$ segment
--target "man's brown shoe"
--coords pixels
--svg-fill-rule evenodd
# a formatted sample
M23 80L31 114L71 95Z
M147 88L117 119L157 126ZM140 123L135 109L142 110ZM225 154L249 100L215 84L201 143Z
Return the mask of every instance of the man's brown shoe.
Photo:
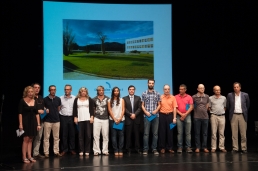
M219 150L224 153L227 153L227 150L223 149Z
M76 155L76 152L72 150L72 151L69 152L73 155Z
M202 150L206 153L209 153L209 150L207 149Z
M161 152L163 155L165 153L165 149L161 149L160 153Z
M216 152L216 149L212 149L211 152L214 153Z
M63 151L60 155L64 156L64 155L67 153Z
M194 151L197 153L201 152L200 151L198 148Z

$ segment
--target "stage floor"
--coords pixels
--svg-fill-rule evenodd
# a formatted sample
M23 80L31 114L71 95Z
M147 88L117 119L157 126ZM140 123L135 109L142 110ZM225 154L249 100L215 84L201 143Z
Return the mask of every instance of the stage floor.
M237 153L230 153L232 152L224 153L219 152L213 153L194 153L190 154L186 153L176 154L171 154L167 153L163 154L155 155L151 153L145 156L140 154L135 153L127 154L125 152L123 156L114 156L112 153L108 156L93 156L93 154L89 155L91 156L66 155L60 158L52 156L49 158L42 159L38 159L36 163L23 164L20 159L20 157L9 158L8 160L4 159L4 164L15 168L14 170L76 170L99 171L159 171L157 170L166 171L170 171L174 170L179 171L186 171L190 170L192 171L196 170L201 171L247 171L256 170L258 167L258 152L248 152L247 154ZM5 170L12 170L11 168L5 168Z

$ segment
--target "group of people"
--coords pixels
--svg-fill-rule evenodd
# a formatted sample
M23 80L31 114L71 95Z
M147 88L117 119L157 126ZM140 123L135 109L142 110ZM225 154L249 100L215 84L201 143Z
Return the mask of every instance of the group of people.
M215 152L217 148L217 129L219 134L219 142L218 147L220 151L227 152L224 145L225 115L225 110L228 109L230 122L232 131L232 152L238 152L238 129L240 130L241 140L241 151L247 153L246 139L247 119L250 102L248 94L241 91L241 84L236 81L233 85L234 92L228 94L227 98L221 95L220 86L213 86L214 95L210 97L204 93L205 89L204 84L199 84L197 90L197 94L191 96L186 93L187 87L183 84L179 86L179 94L173 96L170 92L170 85L164 85L162 95L154 89L155 80L151 79L148 82L148 89L142 93L142 97L135 95L135 86L131 85L128 88L128 95L122 98L120 96L120 90L117 86L112 89L111 98L105 95L103 86L97 86L97 96L93 98L89 97L87 88L81 87L78 92L77 96L72 95L72 86L67 84L64 89L65 94L60 97L56 97L56 86L52 85L49 86L49 95L44 98L39 95L41 86L37 83L25 88L19 106L19 129L24 130L22 150L22 157L24 163L36 162L35 158L49 158L49 142L51 130L53 135L53 149L55 156L60 157L69 153L75 156L75 129L78 128L79 156L90 155L92 135L93 135L93 152L95 156L101 155L109 155L109 130L111 133L111 142L115 156L122 156L124 145L127 153L131 153L133 139L135 151L140 154L147 155L149 151L149 142L151 142L151 149L152 153L156 154L168 152L173 154L173 129L171 125L176 124L178 133L177 138L177 153L182 153L184 147L185 151L189 153L193 152L191 144L191 131L192 123L191 112L194 111L193 115L195 143L195 152L199 153L201 149L208 154L207 140L209 120L211 124L211 152ZM143 116L143 149L140 148L140 134L141 116ZM39 151L43 130L44 132L43 147L44 155L40 155ZM102 134L102 144L100 149L100 142ZM61 150L59 150L59 142L61 139L60 146ZM185 139L185 146L182 140ZM151 133L152 140L149 139ZM202 143L200 140L202 135Z

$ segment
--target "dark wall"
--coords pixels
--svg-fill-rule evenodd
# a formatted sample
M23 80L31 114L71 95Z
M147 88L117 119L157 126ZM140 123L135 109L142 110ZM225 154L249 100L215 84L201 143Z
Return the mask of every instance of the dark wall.
M212 95L212 87L217 84L221 86L223 95L226 95L233 90L231 85L236 81L242 83L242 91L249 93L251 101L251 107L249 111L248 132L248 138L252 139L254 131L254 126L253 121L258 118L254 107L258 102L257 98L258 94L255 90L257 81L257 63L255 58L257 58L257 11L254 4L250 3L233 4L225 3L196 3L192 2L184 3L173 1L172 11L173 25L173 70L174 92L178 92L178 86L183 83L188 86L188 93L192 95L196 93L197 84L202 83L205 85L207 94ZM1 4L1 64L0 62L1 73L0 77L1 83L0 95L5 94L2 121L3 126L4 148L11 153L20 153L21 140L15 137L15 131L18 127L18 102L22 96L23 88L28 85L34 82L43 83L42 14L42 0L26 1L15 1L3 0ZM231 133L228 119L227 122L226 132L227 138L227 146L231 147ZM139 1L128 1L123 3L139 3ZM101 1L104 2L117 2L115 1Z

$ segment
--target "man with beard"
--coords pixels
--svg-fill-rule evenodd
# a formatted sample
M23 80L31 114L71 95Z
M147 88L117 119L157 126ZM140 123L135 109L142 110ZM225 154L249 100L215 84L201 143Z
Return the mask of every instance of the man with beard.
M159 121L159 116L160 102L161 102L160 98L160 94L155 90L154 91L154 86L155 80L153 79L149 79L148 82L148 90L144 91L142 94L142 109L144 113L144 128L143 147L143 155L147 155L148 154L149 146L149 138L150 126L152 130L152 152L156 155L160 154L159 153L157 150L158 133ZM156 117L150 121L149 121L148 117Z

